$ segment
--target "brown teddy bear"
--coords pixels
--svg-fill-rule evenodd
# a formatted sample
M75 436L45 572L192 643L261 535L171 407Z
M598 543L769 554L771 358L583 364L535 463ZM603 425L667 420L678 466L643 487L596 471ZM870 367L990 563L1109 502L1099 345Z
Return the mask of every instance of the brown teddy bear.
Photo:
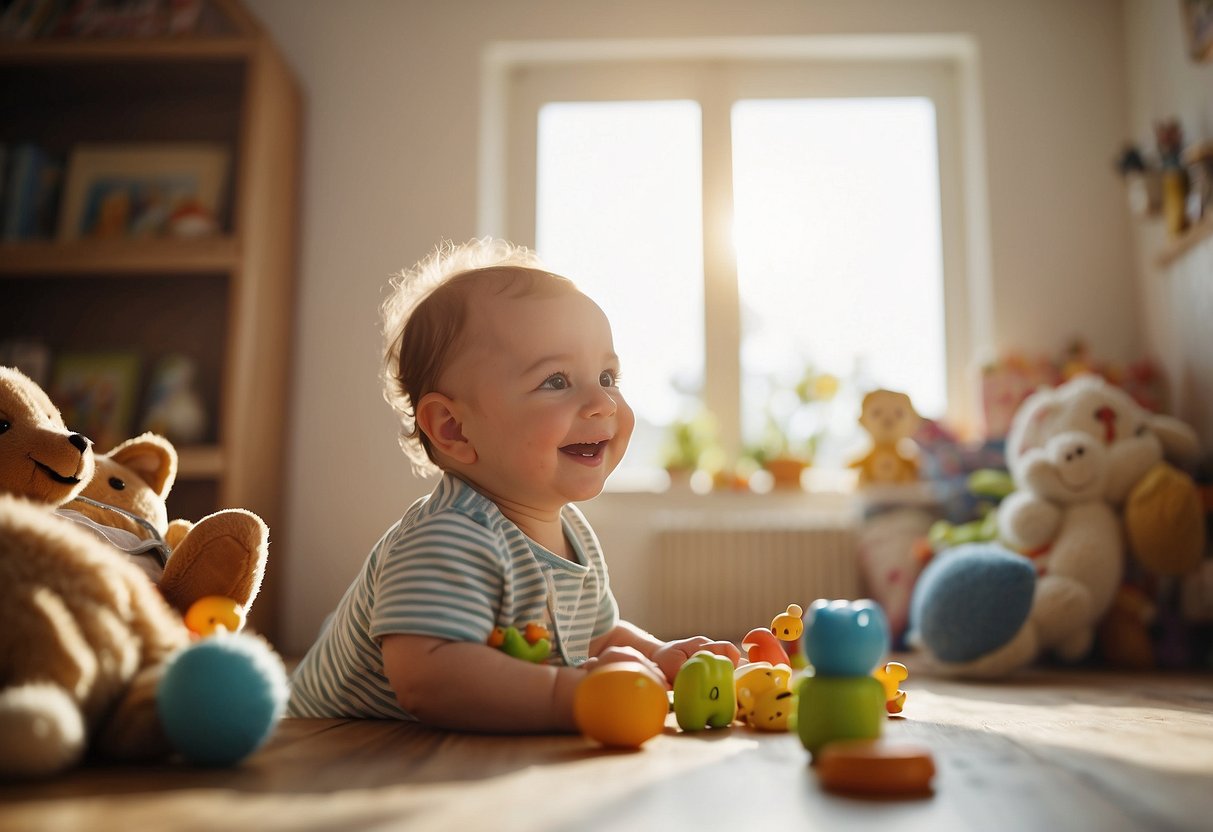
M59 510L59 514L85 525L127 551L155 583L171 605L183 615L195 601L204 596L222 596L233 599L246 613L256 596L264 573L268 544L268 529L258 516L241 508L217 511L194 524L182 519L168 522L165 500L175 481L178 459L174 445L159 435L148 433L121 443L105 455L95 456L95 472L78 496Z
M189 630L142 570L126 554L86 528L55 514L55 508L71 503L91 481L97 464L88 439L67 429L53 402L36 384L15 369L0 367L0 778L47 775L74 765L88 751L116 759L160 758L175 748L195 759L233 762L259 745L280 716L285 680L280 661L261 641L250 654L251 636L232 636L231 644L246 653L239 655L215 638L192 644ZM167 720L160 682L182 656L209 642L228 652L222 661L259 685L265 702L253 702L240 690L234 691L248 715L226 702L204 713L170 702L187 717ZM219 736L226 723L244 720L259 731L250 743ZM182 733L178 726L193 723L206 727L201 740ZM197 568L183 570L186 576L206 574ZM194 744L183 749L179 734ZM226 743L225 747L208 748L205 743Z
M865 486L914 482L919 478L918 464L914 457L906 453L905 447L921 423L921 418L914 408L908 394L886 390L875 390L866 394L862 402L859 422L871 435L872 447L868 454L849 465L859 470L859 485Z

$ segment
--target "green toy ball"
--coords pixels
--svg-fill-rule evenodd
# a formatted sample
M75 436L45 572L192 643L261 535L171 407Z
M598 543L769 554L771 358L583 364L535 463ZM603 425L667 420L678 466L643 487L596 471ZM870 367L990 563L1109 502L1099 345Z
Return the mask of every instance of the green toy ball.
M173 746L189 763L208 766L230 766L249 756L267 740L283 715L289 694L286 672L281 660L262 639L247 635L221 633L189 645L171 658L157 689L157 707L165 732Z

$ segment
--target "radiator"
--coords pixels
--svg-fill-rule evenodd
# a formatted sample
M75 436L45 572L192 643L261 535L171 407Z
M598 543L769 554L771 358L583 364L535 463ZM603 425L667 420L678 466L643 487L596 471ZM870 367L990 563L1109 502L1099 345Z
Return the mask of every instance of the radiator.
M736 641L754 627L765 627L792 602L805 607L817 598L859 598L861 591L855 523L845 516L811 520L796 515L743 513L690 520L683 515L658 522L654 554L654 582L649 595L649 628L663 639L699 634Z

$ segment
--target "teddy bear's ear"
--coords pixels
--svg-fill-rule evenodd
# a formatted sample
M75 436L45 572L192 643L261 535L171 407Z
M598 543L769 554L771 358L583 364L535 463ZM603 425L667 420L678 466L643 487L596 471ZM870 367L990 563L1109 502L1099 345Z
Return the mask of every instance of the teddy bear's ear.
M145 480L160 498L165 498L174 484L178 461L175 449L168 440L154 433L146 433L140 436L123 442L107 454L109 458L132 470Z

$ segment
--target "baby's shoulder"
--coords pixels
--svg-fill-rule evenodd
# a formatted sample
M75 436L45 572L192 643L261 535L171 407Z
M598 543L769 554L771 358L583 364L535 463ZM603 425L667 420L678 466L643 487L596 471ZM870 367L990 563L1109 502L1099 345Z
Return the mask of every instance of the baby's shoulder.
M459 481L451 483L444 480L430 495L414 504L397 525L392 536L396 541L420 542L431 539L449 542L461 542L468 546L500 549L506 544L509 524L495 504Z

